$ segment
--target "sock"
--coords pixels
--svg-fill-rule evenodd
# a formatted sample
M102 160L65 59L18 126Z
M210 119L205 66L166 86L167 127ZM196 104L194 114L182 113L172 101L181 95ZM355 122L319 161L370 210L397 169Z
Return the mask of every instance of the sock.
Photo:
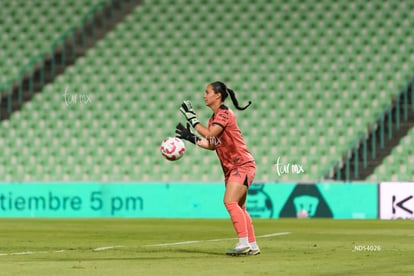
M249 242L250 247L253 249L258 249L258 246L256 242L255 241L253 242Z
M243 208L242 210L246 221L246 225L248 234L248 239L249 243L255 243L256 239L255 236L254 229L251 217L250 216L246 209L247 208ZM257 248L257 245L256 246Z
M248 237L248 232L246 223L246 219L243 211L240 207L237 202L231 202L229 203L225 203L225 206L227 210L230 215L231 220L240 242L241 242L241 238L245 238ZM245 243L247 244L248 239Z
M239 238L239 244L248 245L249 244L247 235L246 237Z

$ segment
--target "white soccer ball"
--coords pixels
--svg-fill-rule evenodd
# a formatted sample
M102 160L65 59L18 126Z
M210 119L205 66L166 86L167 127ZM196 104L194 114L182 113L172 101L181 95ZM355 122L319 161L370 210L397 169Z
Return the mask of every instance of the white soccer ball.
M161 144L160 149L161 154L168 160L170 161L174 161L180 159L183 155L185 151L185 147L184 142L180 139L176 137L169 137L165 139L164 139Z

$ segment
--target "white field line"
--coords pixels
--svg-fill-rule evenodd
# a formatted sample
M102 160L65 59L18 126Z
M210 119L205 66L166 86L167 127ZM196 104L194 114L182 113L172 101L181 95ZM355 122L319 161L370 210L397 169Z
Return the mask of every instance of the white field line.
M194 240L196 241L186 241L171 243L154 244L145 245L143 246L150 247L154 247L171 246L178 245L189 244L203 242L199 240Z
M56 253L61 253L66 251L64 250L57 250L55 251L49 251L51 252L45 251L29 251L23 252L5 253L0 253L0 256L4 256L21 255L28 255L39 254Z
M259 238L265 238L277 236L286 235L290 234L290 232L282 232L278 233L273 233L260 236L256 237Z
M173 243L169 243L153 244L145 245L143 246L150 247L155 247L170 246L186 244L198 243L205 242L217 242L231 240L237 240L237 238L225 238L221 239L217 239L205 240L185 241L177 242ZM260 236L255 237L257 238L267 238L277 236L286 235L291 233L289 232L281 232L277 233L273 233Z
M190 244L206 242L217 242L231 240L237 240L237 238L224 238L220 239L201 240L185 241L170 243L153 244L143 245L146 247L155 247L172 246ZM0 258L1 256L24 255L42 254L51 253L62 253L66 251L62 249L63 250L57 250L48 252L46 251L28 251L24 252L6 253L0 253ZM125 248L128 246L117 245L115 246L109 246L99 247L92 250L94 251L103 251L118 248ZM289 232L280 232L278 233L274 233L258 236L255 238L266 238L278 236L287 235L291 233Z
M113 246L99 247L92 250L94 251L101 251L117 248L121 248L126 246L117 245L119 246Z
M30 251L26 251L28 252L22 252L12 253L9 255L32 255L34 252ZM42 252L36 252L37 253L44 253Z

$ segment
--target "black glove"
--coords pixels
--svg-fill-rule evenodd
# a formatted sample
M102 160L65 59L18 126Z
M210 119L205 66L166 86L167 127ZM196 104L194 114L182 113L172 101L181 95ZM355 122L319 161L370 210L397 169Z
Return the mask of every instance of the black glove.
M192 107L192 105L190 101L187 100L183 102L180 108L180 110L186 118L193 128L199 123L199 121Z
M178 123L176 127L176 133L178 134L177 136L178 138L186 140L194 144L196 144L197 141L201 140L198 136L191 132L189 123L187 123L187 128L185 127L180 123Z

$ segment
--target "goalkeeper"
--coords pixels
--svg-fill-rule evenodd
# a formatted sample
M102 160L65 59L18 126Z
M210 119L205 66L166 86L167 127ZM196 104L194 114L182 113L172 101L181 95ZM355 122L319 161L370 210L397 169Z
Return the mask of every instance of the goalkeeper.
M207 85L204 96L205 105L209 107L213 112L207 126L202 125L197 118L190 101L184 101L181 106L180 110L184 115L188 122L185 128L180 122L175 130L179 138L187 140L205 149L215 150L221 163L224 174L225 185L224 204L229 214L235 230L239 239L237 245L226 253L228 255L255 255L260 254L260 250L256 242L252 221L250 216L246 209L246 199L249 187L253 181L256 170L256 164L244 141L240 130L237 123L235 115L224 102L229 95L236 109L243 110L247 108L251 103L250 101L245 107L240 107L237 99L233 90L229 89L224 83L217 81ZM202 136L201 138L191 132L190 125Z

